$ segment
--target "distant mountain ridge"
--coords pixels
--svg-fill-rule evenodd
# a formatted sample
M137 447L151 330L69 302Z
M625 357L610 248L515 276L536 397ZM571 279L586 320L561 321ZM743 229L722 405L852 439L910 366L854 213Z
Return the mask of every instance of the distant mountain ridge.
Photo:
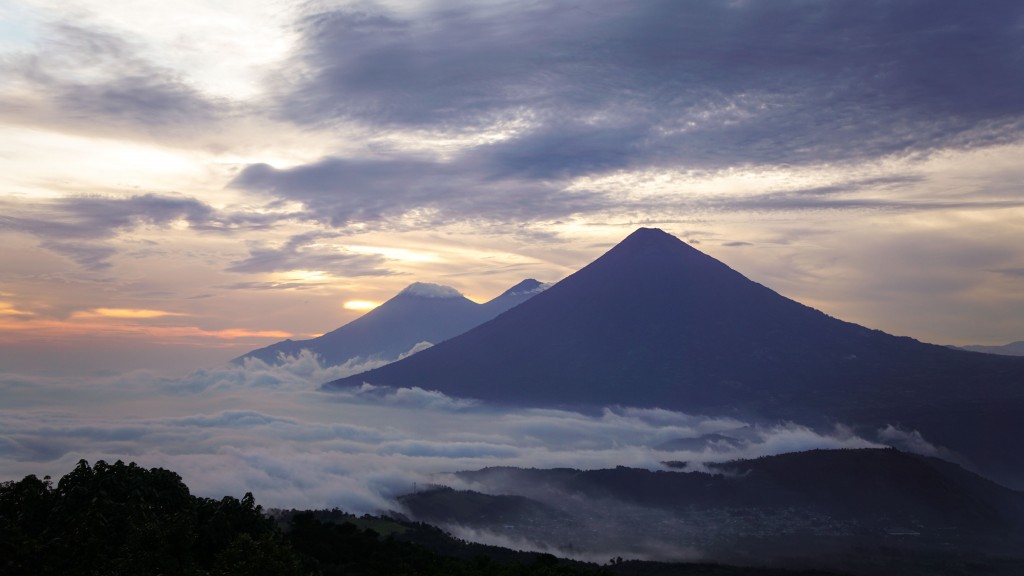
M1024 436L1024 359L964 352L891 335L837 319L777 294L661 230L641 228L595 261L515 309L446 342L388 366L326 384L327 389L368 383L399 387L416 386L457 396L524 406L584 406L627 405L712 414L736 414L822 425L837 421L876 429L891 424L923 433L929 441L951 448L1011 485L1024 485L1024 453L1004 439Z
M271 364L279 362L282 355L295 356L304 348L318 355L326 365L338 365L354 358L390 361L409 351L419 344L425 342L436 344L468 330L527 300L544 289L546 285L534 279L527 279L510 288L492 300L481 304L471 301L452 287L436 284L417 282L410 285L383 304L339 328L315 338L304 340L286 340L250 352L235 359L236 363L248 358L257 358Z
M621 550L627 553L658 556L691 545L711 560L744 563L769 562L783 566L819 566L856 574L1019 574L1024 564L1024 494L998 485L948 462L889 449L847 449L798 452L710 465L707 471L671 471L620 467L592 470L497 467L456 473L468 490L434 489L402 496L399 501L415 519L440 524L451 530L460 525L513 538L525 533L543 542L558 544L568 541L583 551ZM878 564L869 551L881 548L898 558ZM975 570L957 571L958 555L976 562ZM933 571L916 571L917 566L932 564L941 568Z
M1024 356L1024 340L1012 342L1004 345L970 345L958 347L965 350L984 353L1015 356Z
M829 516L875 522L883 518L908 524L911 518L932 528L955 526L959 528L994 533L1008 530L1024 536L1024 492L1011 490L943 460L906 453L893 449L868 448L801 451L708 465L708 472L660 471L622 467L600 470L496 468L459 472L457 476L485 493L515 495L553 504L566 497L596 500L609 499L657 509L681 511L704 508L750 507L765 510L790 507L826 512Z

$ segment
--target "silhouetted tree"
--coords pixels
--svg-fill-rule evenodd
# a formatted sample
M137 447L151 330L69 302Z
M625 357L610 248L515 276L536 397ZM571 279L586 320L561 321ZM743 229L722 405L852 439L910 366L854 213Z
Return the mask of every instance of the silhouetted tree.
M240 500L228 496L219 501L193 497L178 474L164 469L145 469L133 463L97 461L93 467L83 460L54 487L48 478L41 481L34 476L0 485L0 575L90 574L202 574L216 567L216 574L256 574L254 562L271 570L273 574L298 573L287 569L298 565L275 523L264 516L250 493Z

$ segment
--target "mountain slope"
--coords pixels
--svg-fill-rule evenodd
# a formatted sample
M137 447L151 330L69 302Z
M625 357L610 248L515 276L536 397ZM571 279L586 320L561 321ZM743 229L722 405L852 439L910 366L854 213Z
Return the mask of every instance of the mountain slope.
M1001 440L1024 434L1024 359L951 350L841 321L781 296L659 229L639 229L595 261L517 308L440 345L388 366L327 384L327 388L370 382L377 385L417 386L454 395L517 405L544 406L595 406L622 404L703 413L739 413L767 418L783 418L814 424L836 421L874 426L897 425L922 431L927 439L960 450L997 475L1011 472L1024 483L1024 455Z
M835 518L845 518L882 528L914 522L929 529L956 527L966 531L986 533L1014 532L1024 537L1024 492L1011 490L942 460L905 453L894 449L851 449L843 450L811 450L708 465L709 472L654 471L623 467L599 470L491 468L456 474L474 488L492 494L516 495L557 506L588 506L584 503L607 500L656 509L685 513L695 509L737 508L813 510Z
M466 298L453 288L434 284L414 283L386 302L362 316L339 328L316 338L298 341L286 340L248 353L235 360L237 362L249 357L258 358L269 363L278 362L281 355L295 355L305 348L319 355L326 364L341 364L353 358L393 360L422 342L439 343L482 323L523 302L543 290L544 284L528 278L485 304L478 304Z
M659 559L687 548L698 550L704 559L743 563L756 562L789 567L812 565L864 574L1019 574L1024 562L1024 493L1010 490L947 462L888 449L817 450L709 465L709 472L655 471L623 467L599 470L491 468L456 475L471 490L418 492L399 499L414 518L443 523L450 531L462 526L512 539L524 534L519 525L529 525L527 533L541 542L560 543L567 539L582 552L615 550ZM969 569L958 569L965 559L974 564Z
M895 384L929 379L932 394L969 396L972 391L959 385L964 377L997 376L1004 371L1024 376L1024 364L1008 358L970 354L890 335L835 319L781 296L659 230L640 229L602 257L511 312L415 357L331 385L366 382L397 386L418 386L456 395L517 404L628 404L688 410L750 408L756 412L785 413L793 406L823 399L830 407L870 392L875 399L900 399L909 393ZM1009 384L994 381L991 385L1005 392Z

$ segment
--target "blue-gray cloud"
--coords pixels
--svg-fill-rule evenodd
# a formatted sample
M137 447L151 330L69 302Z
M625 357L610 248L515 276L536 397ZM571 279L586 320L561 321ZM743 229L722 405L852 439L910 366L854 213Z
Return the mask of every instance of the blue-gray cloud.
M253 216L220 214L208 205L194 198L149 194L127 197L83 196L25 201L8 200L0 202L6 214L0 217L0 228L31 234L42 238L65 240L88 240L108 238L120 232L146 224L162 226L178 221L184 221L194 228L205 230L230 230L234 228L266 225L270 220L264 216Z
M966 195L917 199L902 199L885 194L895 188L921 183L924 179L914 176L893 176L887 177L845 181L839 184L761 193L736 195L725 193L690 201L690 207L717 210L783 211L835 210L848 209L901 211L921 211L966 208L1011 208L1024 206L1024 199L1008 197L1001 195ZM874 195L857 195L864 192L876 192Z
M110 267L110 259L118 253L116 249L104 243L121 233L146 225L165 227L178 222L185 222L191 229L208 232L232 233L242 230L257 230L269 228L276 222L289 216L283 215L220 211L194 198L153 194L142 194L128 197L86 196L31 200L6 199L0 201L0 230L8 230L31 235L39 239L41 247L71 259L85 269L95 271Z
M384 257L373 254L358 254L334 248L325 248L317 247L317 241L334 235L322 233L309 233L293 236L280 247L269 247L258 243L251 246L248 258L231 263L227 271L249 273L263 273L293 270L313 270L329 272L342 276L384 276L396 273L383 267L386 262Z
M564 192L564 178L547 181L498 177L474 158L450 162L434 162L413 158L357 160L338 158L327 158L315 163L288 169L277 169L265 164L250 165L231 184L236 187L269 192L278 196L302 202L306 208L306 218L339 227L355 222L381 223L388 222L397 227L399 217L410 216L410 225L424 226L448 223L456 220L475 219L515 222L557 218L611 206L611 201L603 196Z
M254 290L258 291L271 290L305 290L327 284L327 282L238 282L228 284L215 286L219 288L230 290Z
M82 23L65 21L50 23L42 29L34 52L9 55L0 65L0 69L8 78L32 89L32 98L0 101L0 114L9 121L57 125L63 130L72 129L91 133L128 132L149 138L155 135L164 137L191 133L232 112L230 104L203 94L178 74L140 56L140 46L131 40L101 28Z
M70 259L84 269L95 272L107 269L111 267L109 259L116 255L117 250L111 247L97 244L78 242L62 242L48 240L40 242L40 247Z
M515 153L494 153L495 161L514 171L522 159L554 150L566 164L591 163L595 169L629 162L719 166L724 164L837 160L1018 140L1024 108L1024 33L1021 28L1022 7L1011 0L936 5L924 0L729 2L679 2L665 1L626 5L608 0L575 5L437 6L416 20L386 14L339 10L310 16L304 28L305 46L298 59L304 73L281 103L281 113L297 121L316 124L332 118L360 119L374 124L423 126L446 129L483 127L500 118L528 115L537 125L515 142L498 145Z
M469 134L495 126L514 127L507 138L465 149L444 159L381 155L368 160L335 157L284 170L254 164L243 171L233 184L305 203L310 212L339 227L352 222L381 223L416 212L424 224L479 217L506 222L555 219L624 205L610 194L565 194L573 177L652 169L714 170L745 165L843 164L894 156L918 158L940 149L968 149L1021 141L1024 111L1024 8L1010 0L970 4L903 0L646 2L629 4L602 0L575 5L504 3L494 5L436 3L410 17L371 8L334 9L309 15L299 28L303 41L290 70L282 72L275 86L277 115L301 125L324 126L343 119L386 130L422 129L451 134ZM748 201L741 209L865 208L872 201L826 198L823 190ZM904 209L930 208L906 203Z

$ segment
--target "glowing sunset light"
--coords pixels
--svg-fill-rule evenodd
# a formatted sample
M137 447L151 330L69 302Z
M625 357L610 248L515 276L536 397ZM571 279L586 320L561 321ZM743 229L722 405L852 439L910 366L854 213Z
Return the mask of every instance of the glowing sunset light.
M280 339L292 337L293 333L277 330L253 330L236 328L210 331L192 327L184 327L183 329L175 332L175 335L187 336L192 335L196 335L227 340L249 338L276 338Z
M382 256L390 259L409 262L416 262L420 263L435 262L439 260L436 254L416 249L376 246L354 245L350 245L346 248L351 252L361 254L369 254Z
M283 273L274 275L283 282L321 282L331 279L331 274L321 270L293 270Z
M9 303L5 302L0 302L0 316L32 316L35 314L32 312L26 311L18 309Z
M89 311L78 312L73 315L74 318L82 318L99 317L129 319L146 319L170 316L184 316L187 314L158 310L118 308L97 308Z
M349 300L344 303L343 306L347 310L364 311L370 310L380 305L381 302L365 300Z
M207 329L194 326L156 326L140 324L106 323L102 321L104 317L97 315L87 316L75 315L71 321L49 320L37 319L0 321L0 344L9 344L15 342L23 342L34 338L55 339L88 336L92 338L144 337L163 342L173 341L186 345L191 341L198 344L208 343L210 339L221 341L260 338L283 339L293 337L293 333L280 330L264 330L241 328Z

